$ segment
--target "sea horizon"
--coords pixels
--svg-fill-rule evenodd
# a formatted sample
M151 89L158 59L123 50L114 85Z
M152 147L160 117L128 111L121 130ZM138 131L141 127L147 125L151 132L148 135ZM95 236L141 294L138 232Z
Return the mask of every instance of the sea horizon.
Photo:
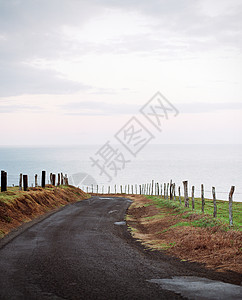
M110 184L112 190L115 184L118 192L121 185L137 185L149 183L153 180L160 184L169 183L171 179L176 183L176 187L181 186L181 190L183 190L182 182L188 179L189 193L193 184L195 187L195 196L199 197L201 184L204 184L205 190L205 197L212 198L211 190L214 185L216 190L217 199L223 200L227 200L231 185L235 185L234 201L242 201L242 176L241 172L242 168L242 144L151 144L146 146L134 157L125 149L120 147L119 151L122 152L125 157L129 162L120 170L116 174L112 174L112 180L103 174L100 175L100 169L93 165L89 157L94 157L102 145L98 144L84 144L82 145L67 145L61 146L57 145L25 146L21 145L15 146L0 146L0 169L8 172L8 185L18 185L18 179L20 172L29 175L29 185L31 186L34 182L34 174L40 175L42 170L46 170L47 174L61 172L68 175L71 179L72 184L84 189L91 184L97 184L105 189L105 192ZM82 179L85 174L92 179L87 185ZM80 174L80 182L75 178L79 178L76 174ZM113 144L114 148L118 145Z

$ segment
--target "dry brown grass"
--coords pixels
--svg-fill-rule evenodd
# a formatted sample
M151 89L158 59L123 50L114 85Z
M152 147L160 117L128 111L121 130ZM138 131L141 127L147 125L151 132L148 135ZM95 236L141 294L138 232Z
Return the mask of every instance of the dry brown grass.
M38 216L42 215L48 211L52 210L56 208L88 197L86 193L79 189L74 187L67 187L63 188L59 187L55 187L48 185L48 189L36 188L30 188L28 192L18 192L17 197L10 200L12 201L6 201L0 200L0 238L7 234L13 229L21 225L22 223L31 221ZM6 198L9 196L14 196L14 193L10 191L6 192Z
M215 268L220 271L230 270L241 273L242 271L242 232L231 230L225 231L218 227L204 228L189 226L175 226L184 222L188 223L193 220L197 220L203 217L198 215L192 215L188 218L184 220L180 214L174 215L174 210L171 208L159 208L153 205L151 199L139 195L130 197L134 202L128 210L127 222L131 229L131 232L134 238L138 239L146 246L150 248L165 251L181 259L186 260L203 263L208 267Z

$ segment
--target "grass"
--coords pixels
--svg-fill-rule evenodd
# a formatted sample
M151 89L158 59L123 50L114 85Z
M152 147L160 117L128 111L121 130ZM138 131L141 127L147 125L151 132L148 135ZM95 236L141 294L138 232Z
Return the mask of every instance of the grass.
M164 251L167 253L179 258L183 261L189 261L198 262L204 264L209 268L215 268L220 271L224 271L228 270L241 273L241 266L240 262L242 250L241 245L241 222L239 214L235 214L234 223L234 227L230 228L226 218L228 205L227 201L219 201L226 213L221 219L220 217L214 218L209 212L213 212L211 205L212 201L206 199L205 213L201 213L199 205L194 212L191 207L187 208L184 207L184 201L181 206L179 201L168 200L155 196L147 196L134 199L137 208L139 203L140 210L134 208L132 204L128 212L133 218L130 223L126 222L131 229L131 234L146 247L151 251ZM235 203L236 209L241 210L241 203ZM144 208L145 201L154 206ZM163 214L165 218L158 219ZM151 220L148 216L152 217Z
M31 192L31 188L27 191L22 191L24 190L19 191L19 187L17 186L13 186L15 187L8 187L6 192L0 192L0 202L11 203L15 201L19 197L27 195L30 190ZM70 188L70 186L61 185L57 188L66 189ZM55 190L53 189L58 187L50 187L46 186L44 190ZM77 192L74 193L79 196L80 194ZM87 194L87 197L89 198L92 196Z
M152 199L154 204L158 207L168 207L173 209L174 213L171 215L182 215L182 219L191 219L193 215L197 215L201 217L197 220L186 222L180 222L184 225L175 225L178 226L188 226L187 223L191 226L198 227L212 227L217 226L224 227L225 231L229 229L229 218L228 201L217 200L217 218L213 218L213 211L214 207L213 205L213 201L209 199L205 199L205 204L204 215L201 211L201 199L197 198L195 200L195 208L196 209L192 210L191 205L191 198L189 201L189 208L184 208L184 198L182 197L181 206L178 200L174 201L174 200L165 199L157 196L146 196L147 198ZM233 229L238 230L242 230L242 203L238 202L233 202Z
M14 201L17 198L22 195L26 194L28 192L21 191L20 192L18 187L8 187L8 190L5 192L0 192L0 201L7 203L10 202L10 203Z
M159 219L164 218L165 214L159 214L152 216L144 217L144 219L149 220L155 219Z
M28 191L32 191L30 186L27 192L23 190L19 191L19 187L17 186L13 186L15 187L7 187L7 191L5 192L1 192L0 190L0 200L6 201L10 200L10 201L15 198L19 197L20 195L24 195L28 193ZM62 185L58 186L63 189L67 189L69 186ZM45 189L46 190L53 190L54 188L55 187L50 187L46 186Z
M157 244L157 245L160 249L161 250L166 250L175 246L176 243L174 242L172 243L167 243L169 244L165 243Z
M19 187L8 187L8 190L5 192L0 192L0 239L6 234L23 223L28 222L34 218L39 216L47 212L68 204L71 203L83 200L89 197L81 190L72 186L65 186L55 187L48 184L45 189L39 188L29 188L28 191L19 191Z

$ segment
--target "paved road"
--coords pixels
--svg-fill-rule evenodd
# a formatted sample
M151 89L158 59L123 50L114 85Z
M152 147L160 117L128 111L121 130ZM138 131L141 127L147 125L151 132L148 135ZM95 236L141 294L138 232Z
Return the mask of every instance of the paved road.
M140 244L132 239L125 226L120 223L114 223L123 221L126 210L130 204L130 200L123 198L92 197L92 198L68 206L22 232L0 248L0 299L125 299L184 299L179 295L167 289L162 289L161 285L151 282L155 279L170 278L174 276L205 276L211 279L218 279L218 275L212 272L208 272L193 264L183 263L158 253L144 250Z

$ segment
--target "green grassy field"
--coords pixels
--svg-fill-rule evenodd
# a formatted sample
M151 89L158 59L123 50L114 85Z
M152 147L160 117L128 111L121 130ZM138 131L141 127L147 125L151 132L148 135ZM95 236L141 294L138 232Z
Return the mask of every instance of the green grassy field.
M204 217L200 220L193 221L188 224L201 227L211 227L219 225L219 226L223 226L228 229L229 221L229 205L228 201L217 200L217 218L213 218L213 213L214 207L212 199L205 199ZM190 217L188 216L194 213L196 214L203 215L201 209L201 199L197 198L195 200L195 208L193 211L192 208L191 199L189 199L189 208L184 208L184 199L185 198L181 197L181 205L179 202L178 197L174 200L165 199L157 196L145 196L148 198L153 200L154 204L158 207L169 207L174 209L174 214L180 214L185 213L183 217L185 219ZM242 231L242 202L233 202L233 229ZM185 226L187 222L184 220L184 224L180 224L177 226Z

